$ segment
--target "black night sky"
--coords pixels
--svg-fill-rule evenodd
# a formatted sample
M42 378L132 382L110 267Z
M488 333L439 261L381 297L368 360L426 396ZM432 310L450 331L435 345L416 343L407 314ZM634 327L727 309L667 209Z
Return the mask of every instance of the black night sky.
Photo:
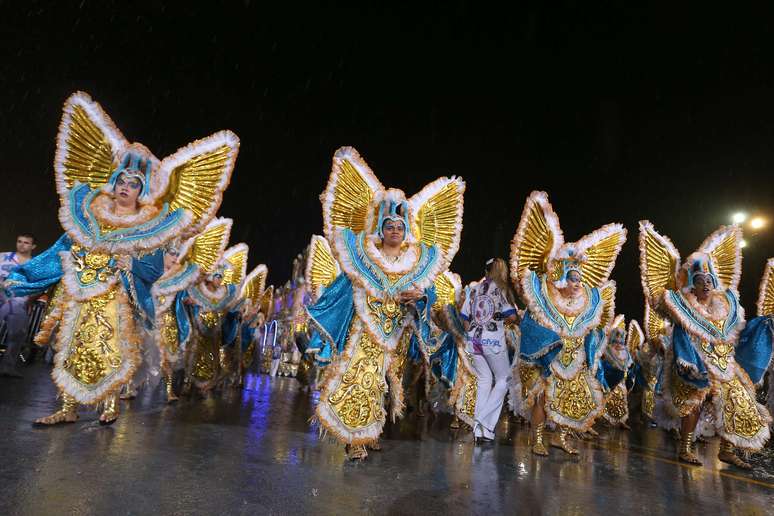
M771 12L740 11L737 4L702 4L696 9L669 4L637 8L617 2L527 2L507 12L480 2L366 3L238 2L84 2L0 2L2 41L0 65L0 169L4 183L0 213L2 246L11 249L16 231L33 231L44 248L60 234L52 168L55 138L63 101L75 90L85 90L106 109L129 140L143 142L160 158L193 140L227 127L238 133L242 142L238 163L220 214L236 219L232 240L243 240L251 246L251 264L268 263L271 283L282 283L289 277L292 259L322 227L319 195L326 183L333 151L342 144L356 146L385 185L402 188L409 196L439 175L461 175L468 183L462 247L452 267L467 281L479 278L484 261L495 254L505 257L527 194L533 189L546 189L570 241L606 223L620 220L629 228L629 238L612 277L619 282L618 309L640 319L642 307L637 258L637 220L647 217L687 255L713 230L739 209L774 220L774 89ZM747 228L742 300L751 313L765 259L774 255L774 224L755 234Z

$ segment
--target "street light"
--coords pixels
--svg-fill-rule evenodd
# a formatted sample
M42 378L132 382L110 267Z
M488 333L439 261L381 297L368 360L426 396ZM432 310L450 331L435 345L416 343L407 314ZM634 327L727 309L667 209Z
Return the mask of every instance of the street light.
M747 218L746 214L742 212L737 212L732 215L732 222L735 224L740 224L744 223Z
M756 217L750 220L750 227L753 229L760 229L764 227L766 223L765 219L761 217Z
M740 243L740 247L743 248L747 247L747 241L743 239Z

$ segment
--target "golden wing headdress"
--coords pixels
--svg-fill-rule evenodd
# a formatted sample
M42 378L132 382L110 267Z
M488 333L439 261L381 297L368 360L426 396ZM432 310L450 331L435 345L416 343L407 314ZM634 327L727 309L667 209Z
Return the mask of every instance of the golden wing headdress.
M117 164L118 157L130 144L99 104L92 100L88 93L76 92L65 101L57 138L57 146L54 163L57 188L59 194L64 195L76 182L87 183L93 188L98 188L107 183Z
M757 314L760 316L769 316L774 314L774 258L769 258L766 263L764 272L759 289L759 295L757 305Z
M557 254L564 241L558 218L551 205L545 192L533 191L528 197L516 232L511 243L510 265L511 279L516 283L523 277L525 269L540 273L546 273L549 258Z
M223 275L223 284L239 286L245 277L249 249L247 245L242 242L231 247L224 252L223 257L220 263L226 266Z
M599 287L607 281L615 265L617 257L626 239L627 231L620 223L608 224L585 236L574 244L570 244L583 259L581 265L581 280L590 287Z
M208 223L202 232L198 235L188 240L180 250L179 262L183 262L188 261L196 264L203 273L208 274L213 271L223 255L229 239L233 221L228 218L216 218Z
M267 319L271 316L274 307L273 300L274 290L274 286L270 284L264 291L259 301L259 311L264 314Z
M436 292L436 301L433 306L433 310L439 310L448 305L456 306L462 289L461 279L458 274L452 272L447 270L442 274L437 276L434 283Z
M639 226L640 231L639 238L641 278L646 303L657 307L665 290L676 290L676 281L678 270L680 266L680 256L676 248L668 238L658 233L649 221L640 221Z
M720 283L723 290L728 289L736 290L740 281L742 256L741 249L742 231L739 226L734 225L721 227L706 238L699 248L699 252L709 255Z
M313 235L311 239L307 261L304 273L306 283L309 287L310 293L315 301L320 296L323 289L331 284L341 272L340 268L334 257L329 244L326 239L318 235Z
M242 283L240 297L245 300L249 301L252 306L258 306L264 293L268 272L268 268L264 263L257 266L247 275Z
M600 321L598 328L605 330L607 330L609 325L613 323L615 315L615 305L616 283L613 281L609 281L599 288L603 306Z
M325 236L330 242L333 238L336 228L346 227L356 233L371 228L366 228L372 201L377 192L382 192L384 188L368 165L353 147L342 147L334 153L331 175L325 190L320 197L323 209L324 229Z
M408 200L409 212L412 218L412 232L417 240L429 246L437 246L443 253L445 260L445 268L449 265L458 251L462 232L462 224L464 205L465 182L461 178L455 177L442 177L425 186L422 190Z
M636 356L636 352L645 341L641 327L636 320L631 320L628 326L628 330L626 340L626 344L629 351L632 356Z
M149 164L149 175L139 201L145 204L169 203L170 210L184 208L190 216L184 229L186 236L200 232L214 216L222 200L222 194L229 182L239 148L239 139L231 131L222 131L188 145L161 161L142 145L129 143L101 107L84 92L76 92L65 101L57 142L57 148L54 164L58 194L63 197L76 182L89 184L91 188L105 187L127 152L132 151L140 156L145 164Z

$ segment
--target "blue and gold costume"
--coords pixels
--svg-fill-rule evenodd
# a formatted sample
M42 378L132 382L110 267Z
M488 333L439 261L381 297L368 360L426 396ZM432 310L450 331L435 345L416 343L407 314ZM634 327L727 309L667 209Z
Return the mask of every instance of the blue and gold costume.
M163 272L161 248L173 238L198 231L215 214L230 178L240 143L234 133L223 131L185 147L161 161L140 144L130 144L96 102L80 91L66 101L59 131L55 161L56 184L61 203L59 219L66 232L53 246L14 271L5 284L10 294L23 296L41 292L60 282L59 294L41 335L44 340L55 325L59 325L55 346L57 350L52 377L63 395L64 408L41 423L48 424L74 420L78 403L93 405L104 402L104 422L113 422L117 416L116 392L130 381L139 364L142 333L153 326L154 314L151 286ZM119 178L135 182L140 190L134 212L119 209L114 195Z
M763 302L759 302L759 316L746 323L737 290L741 274L741 229L737 226L722 227L709 236L696 251L681 266L679 253L669 239L657 233L650 222L644 220L640 225L640 241L642 281L647 301L671 319L673 327L671 338L671 358L665 365L664 378L668 407L677 418L695 417L704 405L711 412L714 430L723 439L719 459L743 467L749 466L734 455L734 447L754 451L760 449L769 438L770 417L767 410L756 402L754 384L761 382L771 359L772 347L771 315L774 311L772 303L765 303L768 271L761 289ZM700 463L691 450L694 434L693 430L682 435L680 459L695 464ZM698 279L706 288L706 298L700 301L695 290Z
M629 393L637 383L641 376L640 367L635 357L643 344L645 339L639 324L634 320L630 321L627 331L624 315L617 315L607 330L607 344L598 368L598 377L605 391L605 409L603 416L611 426L626 426L629 415Z
M421 346L427 346L431 333L431 308L435 300L434 281L448 266L458 248L461 230L464 182L456 178L440 178L408 200L400 190L384 188L362 158L351 148L341 148L335 154L329 183L322 197L326 241L329 245L312 246L310 259L319 261L316 273L309 278L310 288L325 286L316 303L306 309L316 333L307 351L316 354L318 363L327 365L315 416L323 429L336 437L340 442L360 447L377 442L385 422L384 395L391 389L393 418L400 414L403 405L399 371L410 331L415 334ZM382 225L387 220L400 220L405 228L405 238L400 256L393 258L382 253ZM420 290L424 296L411 305L398 302L399 293L412 288Z
M576 453L566 442L568 430L587 432L604 409L604 390L596 376L599 359L604 350L604 328L614 315L615 283L608 280L618 254L626 238L626 230L619 224L609 224L584 237L576 243L564 243L559 221L544 192L533 192L528 198L511 247L511 275L519 283L521 295L528 307L520 326L521 333L519 371L525 408L530 410L540 400L544 400L543 407L548 420L559 426L562 448L569 453ZM579 276L581 284L580 296L569 298L559 290L565 287L571 272ZM546 455L542 424L534 424L535 439L534 454Z

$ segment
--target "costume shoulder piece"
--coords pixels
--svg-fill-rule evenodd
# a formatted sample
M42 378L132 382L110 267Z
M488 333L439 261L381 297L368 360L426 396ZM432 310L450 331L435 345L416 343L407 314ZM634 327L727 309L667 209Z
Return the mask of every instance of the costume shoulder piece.
M266 282L268 275L268 268L264 263L257 266L247 275L242 283L240 297L247 305L249 309L255 308L259 310L262 305L262 301L265 294Z
M106 248L113 252L140 251L158 248L173 237L197 234L214 217L230 179L239 148L239 139L231 131L221 131L182 148L172 155L160 161L142 144L129 143L103 109L86 94L78 91L65 101L57 142L57 149L54 162L57 190L61 200L60 221L75 243L90 248ZM120 216L112 214L112 195L118 176L127 174L139 180L142 186L138 201L142 207L136 215Z
M327 187L321 196L325 236L339 265L352 281L373 296L382 296L385 292L393 294L411 286L426 288L432 285L435 278L447 268L459 248L462 225L464 182L459 178L441 178L431 183L408 200L401 190L385 188L354 148L344 147L335 152L331 174ZM406 248L399 259L393 263L380 252L382 223L387 219L399 220L404 223Z

